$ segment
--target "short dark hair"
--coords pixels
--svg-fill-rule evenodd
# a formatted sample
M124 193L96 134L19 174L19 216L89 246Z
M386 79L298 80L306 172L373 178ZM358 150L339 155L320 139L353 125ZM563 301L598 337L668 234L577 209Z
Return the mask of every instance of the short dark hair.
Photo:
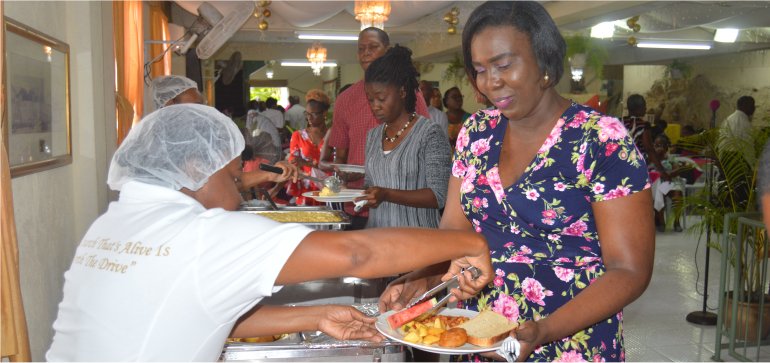
M359 36L359 37L363 34L367 32L372 32L376 33L378 38L383 45L387 47L390 45L390 41L389 36L385 31L379 28L375 27L368 27L360 31Z
M407 111L411 113L415 112L416 106L416 93L418 86L418 73L411 59L412 51L408 48L397 44L391 48L381 57L372 62L367 69L365 73L365 83L378 83L392 85L401 88L402 86L406 94L405 99L405 107Z
M471 48L471 41L476 34L489 27L510 26L529 36L531 46L541 72L549 76L549 86L557 85L564 73L563 59L566 53L566 43L552 19L542 5L533 1L489 1L474 9L465 25L462 36L462 47L465 70L475 89L477 73L472 65Z
M626 105L630 115L635 115L640 112L646 111L646 101L642 95L638 94L631 94L627 99Z
M288 97L288 99L289 103L293 105L295 104L299 104L300 103L300 99L299 96L293 95L292 95Z
M755 106L755 101L753 97L749 96L741 96L737 101L737 105L736 103L737 108L742 110L746 108L747 107L751 107Z
M274 108L277 104L277 99L276 99L272 97L268 97L265 102L265 106L268 108Z
M249 161L253 159L254 157L254 150L252 146L248 144L245 144L243 152L242 150L241 157L242 161Z
M444 107L448 107L447 102L449 95L450 92L454 90L455 90L462 95L461 91L460 90L457 86L454 86L446 90L443 95L442 101L442 105L443 103Z

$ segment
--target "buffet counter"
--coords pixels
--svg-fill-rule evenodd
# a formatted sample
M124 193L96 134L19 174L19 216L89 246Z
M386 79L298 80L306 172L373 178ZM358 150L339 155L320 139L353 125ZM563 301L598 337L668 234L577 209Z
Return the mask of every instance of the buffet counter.
M251 342L246 339L235 339L227 342L220 358L221 361L248 361L267 362L312 361L318 362L329 361L341 362L348 361L396 362L405 360L405 349L403 345L389 340L379 343L364 341L339 341L320 332L301 332L303 333L285 334L275 341L263 343ZM332 304L351 305L370 316L378 316L377 302L386 285L385 279L362 279L350 277L320 280L285 286L278 292L260 302L264 305L311 305ZM342 211L329 209L325 207L280 207L276 210L266 207L243 206L242 212L260 215L283 222L300 223L319 230L341 230L350 223L349 217Z
M220 360L225 361L246 361L269 362L298 361L312 361L316 362L331 361L339 362L348 361L365 362L393 362L405 360L405 346L389 340L378 343L363 341L339 341L320 332L303 332L301 333L285 334L279 339L273 342L263 343L254 343L238 341L231 341L226 344ZM377 304L354 304L353 306L371 316L377 316Z

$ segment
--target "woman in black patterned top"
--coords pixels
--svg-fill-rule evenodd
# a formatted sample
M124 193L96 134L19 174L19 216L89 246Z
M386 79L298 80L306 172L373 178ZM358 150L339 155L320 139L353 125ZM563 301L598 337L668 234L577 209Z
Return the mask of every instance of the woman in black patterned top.
M660 176L663 181L670 181L671 177L665 170L659 159L654 151L652 131L653 127L645 120L646 110L646 101L643 96L636 94L631 94L627 100L627 107L629 115L623 118L623 122L630 135L631 135L637 148L645 158L648 164L655 167L655 169L660 171Z
M450 168L451 151L446 133L438 123L415 112L416 106L417 72L411 61L411 50L397 45L369 66L365 74L365 89L371 110L381 125L370 130L367 135L365 163L366 173L365 179L366 193L356 201L366 200L366 206L370 207L367 227L405 226L438 227L441 209L445 204Z

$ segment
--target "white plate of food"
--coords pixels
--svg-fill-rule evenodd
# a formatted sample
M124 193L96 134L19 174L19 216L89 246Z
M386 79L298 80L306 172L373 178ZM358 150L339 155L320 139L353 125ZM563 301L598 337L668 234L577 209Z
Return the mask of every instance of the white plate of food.
M391 339L412 347L426 351L441 354L448 354L453 355L479 353L494 351L498 349L502 344L503 339L490 346L483 347L474 345L467 343L455 348L448 348L442 347L437 344L427 345L420 343L415 343L404 340L405 336L404 331L400 328L396 329L392 329L388 323L387 318L397 312L389 311L379 316L375 326L379 332ZM478 312L469 310L453 308L443 308L437 312L437 315L472 318L479 314Z
M347 173L354 173L365 174L365 166L360 165L348 164L328 163L324 163L320 166L325 167L332 169L336 167L339 171Z
M364 195L364 190L360 189L341 189L340 192L333 195L323 196L319 195L321 191L311 191L303 193L302 195L320 202L351 202L356 198Z

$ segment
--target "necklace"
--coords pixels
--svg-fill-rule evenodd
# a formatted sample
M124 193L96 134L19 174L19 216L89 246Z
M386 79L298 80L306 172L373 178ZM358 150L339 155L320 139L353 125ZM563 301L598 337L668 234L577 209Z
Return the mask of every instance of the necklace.
M386 131L388 127L388 123L384 125L383 134L383 141L387 141L392 143L396 141L409 126L416 116L416 112L410 115L410 117L402 128L397 132L395 136L391 137L388 137Z

